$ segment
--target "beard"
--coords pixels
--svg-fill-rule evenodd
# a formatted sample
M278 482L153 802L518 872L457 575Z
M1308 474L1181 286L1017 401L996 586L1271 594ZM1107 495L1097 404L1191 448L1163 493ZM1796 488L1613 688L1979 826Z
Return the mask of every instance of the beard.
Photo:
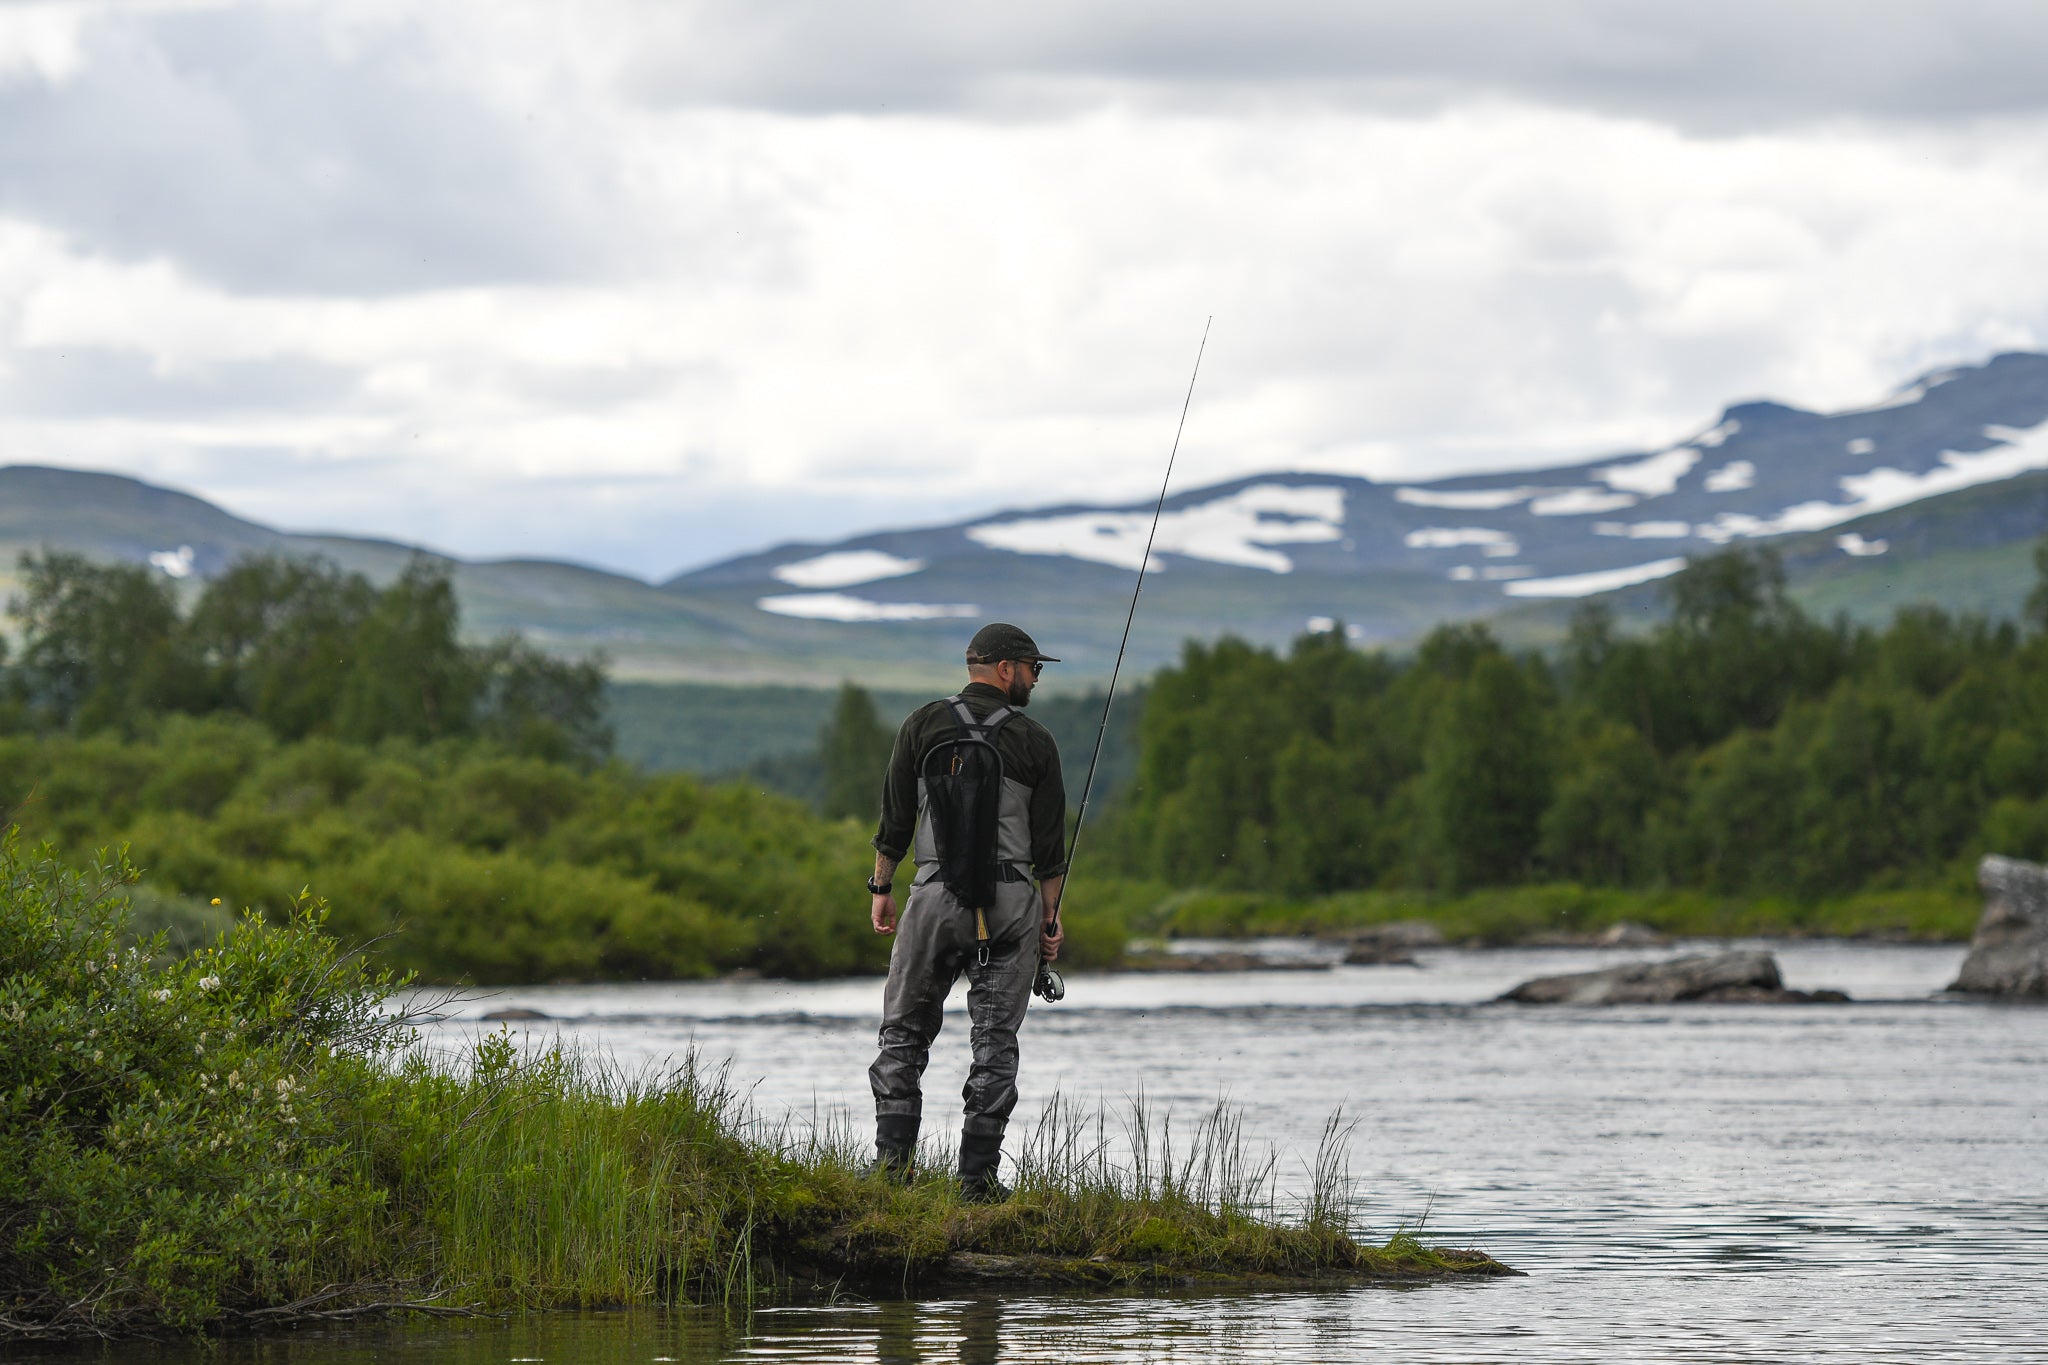
M1020 676L1012 681L1007 690L1006 696L1009 703L1020 709L1028 707L1034 680L1030 680Z

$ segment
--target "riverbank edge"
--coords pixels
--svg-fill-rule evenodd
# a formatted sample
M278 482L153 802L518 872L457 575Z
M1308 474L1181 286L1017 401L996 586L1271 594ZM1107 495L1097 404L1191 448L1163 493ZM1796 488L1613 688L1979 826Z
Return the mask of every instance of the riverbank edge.
M1076 889L1072 897L1079 905L1113 916L1129 939L1304 937L1341 940L1377 935L1392 926L1428 926L1445 946L1484 948L1618 946L1605 939L1618 932L1647 934L1675 940L1756 939L1966 943L1974 934L1982 899L1972 883L1957 883L1867 891L1819 900L1733 895L1690 889L1623 889L1559 883L1480 889L1456 895L1425 891L1355 891L1308 897L1256 891L1169 887L1162 884L1114 881Z
M1013 1256L962 1250L903 1279L894 1288L912 1298L945 1291L1147 1291L1188 1290L1262 1292L1383 1284L1416 1284L1449 1280L1526 1276L1527 1272L1514 1269L1479 1251L1435 1249L1425 1258L1389 1258L1375 1264L1287 1273L1177 1266L1169 1263L1033 1255ZM873 1298L891 1298L888 1283L868 1277L861 1281Z

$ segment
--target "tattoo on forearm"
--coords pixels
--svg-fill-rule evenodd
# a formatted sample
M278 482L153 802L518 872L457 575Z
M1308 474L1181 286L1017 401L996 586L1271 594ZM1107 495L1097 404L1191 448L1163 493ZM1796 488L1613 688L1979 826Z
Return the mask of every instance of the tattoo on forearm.
M891 858L886 855L878 853L876 857L873 879L877 886L891 882L900 863L900 859Z

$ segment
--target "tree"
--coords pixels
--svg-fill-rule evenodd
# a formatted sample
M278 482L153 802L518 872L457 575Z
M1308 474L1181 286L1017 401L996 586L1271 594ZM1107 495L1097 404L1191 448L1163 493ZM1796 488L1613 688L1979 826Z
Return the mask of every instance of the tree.
M1645 823L1663 794L1664 775L1656 752L1632 726L1590 717L1582 731L1570 739L1553 800L1541 819L1542 864L1551 873L1589 884L1624 885L1640 879L1645 869Z
M612 754L614 734L606 719L605 659L602 654L576 661L553 658L513 634L473 653L482 682L475 700L475 732L522 756L587 767L600 762Z
M824 776L823 813L829 818L874 819L879 809L881 786L890 760L893 738L879 718L871 696L859 686L847 681L840 689L834 711L819 734L818 749Z
M424 741L469 734L473 727L473 709L486 681L481 663L458 640L459 613L449 571L422 558L415 558L391 586L383 590L358 628L336 705L334 732L339 739L368 744L392 737Z
M1463 681L1455 684L1434 718L1418 792L1422 811L1423 862L1448 889L1512 883L1525 877L1536 849L1541 817L1550 797L1550 776L1543 720L1533 689L1520 668L1498 652L1481 656Z
M2033 557L2038 580L2026 599L2024 610L2025 618L2035 631L2048 634L2048 537L2045 537L2034 546Z
M123 725L140 715L169 709L206 709L204 678L183 637L175 596L169 584L145 565L97 565L76 554L46 551L21 556L24 592L9 601L8 612L21 623L22 653L10 676L21 701L47 724L89 732Z
M379 606L380 595L367 579L325 561L265 556L241 559L206 586L187 625L194 645L213 677L214 692L223 707L253 715L282 738L293 739L332 731L344 689L359 663L363 629Z

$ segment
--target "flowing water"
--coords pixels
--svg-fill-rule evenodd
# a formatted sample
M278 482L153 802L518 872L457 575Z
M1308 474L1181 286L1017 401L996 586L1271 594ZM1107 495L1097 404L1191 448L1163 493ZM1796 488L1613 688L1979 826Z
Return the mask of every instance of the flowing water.
M2048 1361L2048 1009L1935 998L1960 964L1961 949L1837 943L1773 944L1789 986L1847 989L1850 1006L1517 1007L1487 1002L1523 978L1643 956L1585 950L1425 951L1420 967L1074 977L1066 1003L1034 1009L1025 1031L1023 1124L1055 1087L1069 1100L1118 1106L1135 1093L1190 1120L1224 1096L1244 1109L1246 1130L1282 1152L1282 1194L1304 1184L1306 1157L1333 1108L1358 1121L1350 1152L1362 1224L1381 1234L1421 1224L1427 1241L1485 1248L1528 1278L1294 1294L1050 1296L781 1308L734 1319L711 1313L546 1315L505 1323L387 1327L232 1345L207 1359L339 1365L361 1361L1313 1361ZM466 1003L430 1040L451 1048L477 1033L483 1011L527 1006L552 1017L521 1028L530 1046L560 1040L638 1066L698 1054L729 1059L763 1115L864 1126L879 982L740 982L515 989ZM966 1065L963 1011L935 1047L926 1105L934 1121L949 1111ZM171 1362L182 1354L126 1348L110 1358ZM1263 944L1276 957L1314 955L1307 944Z

